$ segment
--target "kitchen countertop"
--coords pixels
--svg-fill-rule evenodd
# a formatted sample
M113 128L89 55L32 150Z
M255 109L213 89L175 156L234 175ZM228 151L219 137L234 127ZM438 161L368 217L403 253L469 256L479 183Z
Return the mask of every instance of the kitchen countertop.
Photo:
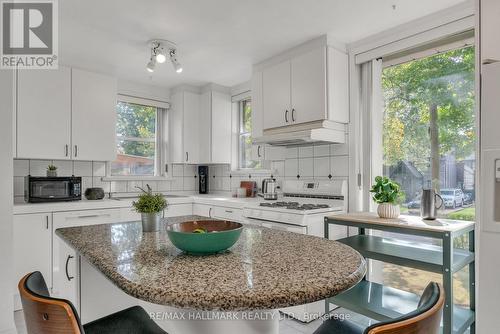
M129 295L152 303L190 309L205 310L237 311L278 308L302 304L319 300L335 295L357 284L366 273L366 263L362 256L355 250L340 243L322 238L264 228L245 227L238 242L226 252L208 256L189 256L175 248L169 240L165 230L165 224L203 218L198 216L184 216L165 219L158 233L142 233L141 222L133 222L57 229L56 233L98 270Z
M22 202L18 203L14 203L14 214L25 214L84 210L101 209L124 208L131 207L132 201L136 199L135 197L114 197L116 198L91 201L84 199L79 201L44 203L28 203ZM260 197L250 198L233 198L226 194L189 194L181 195L175 194L171 197L165 195L169 204L185 204L194 203L212 205L216 205L238 209L243 209L246 205L256 204L264 200Z

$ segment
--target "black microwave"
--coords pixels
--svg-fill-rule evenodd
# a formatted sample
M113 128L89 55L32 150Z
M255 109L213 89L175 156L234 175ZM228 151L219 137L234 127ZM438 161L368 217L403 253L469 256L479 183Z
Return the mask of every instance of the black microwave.
M82 182L81 177L77 177L73 176L69 177L39 177L25 176L25 188L24 193L25 201L30 203L51 202L81 200L82 186Z

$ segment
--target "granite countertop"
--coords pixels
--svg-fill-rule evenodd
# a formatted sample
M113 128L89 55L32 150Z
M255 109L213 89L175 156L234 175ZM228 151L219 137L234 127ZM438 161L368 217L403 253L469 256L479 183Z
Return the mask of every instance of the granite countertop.
M394 219L384 218L380 218L376 213L366 212L357 212L353 213L341 214L325 218L332 221L342 221L354 223L363 223L373 225L374 227L379 226L389 226L411 230L415 230L437 232L456 232L467 228L474 227L475 223L471 221L465 221L445 219L425 220L418 216L401 215L400 217Z
M165 231L165 224L197 219L208 219L200 216L184 216L165 219L158 233L142 233L141 222L133 222L57 229L56 233L97 269L121 289L133 297L153 303L189 309L204 310L238 311L264 309L273 309L313 302L339 293L358 283L366 273L366 263L362 256L352 248L337 242L321 238L265 228L245 227L238 242L226 252L208 256L193 256L183 253L172 245Z

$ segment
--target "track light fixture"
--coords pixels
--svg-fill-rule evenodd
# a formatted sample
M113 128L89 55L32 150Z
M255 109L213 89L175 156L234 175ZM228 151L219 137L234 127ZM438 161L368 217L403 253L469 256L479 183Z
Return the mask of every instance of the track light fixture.
M160 64L165 62L168 55L171 61L174 68L177 73L182 73L182 67L177 58L176 51L176 44L167 40L154 39L149 42L151 49L151 55L150 60L146 67L147 71L151 73L154 72L155 67L158 62Z

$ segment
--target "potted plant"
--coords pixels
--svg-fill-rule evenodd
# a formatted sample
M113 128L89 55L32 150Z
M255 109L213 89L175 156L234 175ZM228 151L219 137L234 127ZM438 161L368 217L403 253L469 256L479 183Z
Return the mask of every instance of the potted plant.
M51 164L49 164L47 168L47 177L57 177L57 167L55 165Z
M377 176L375 179L375 183L370 190L373 194L372 198L375 202L379 204L377 211L379 217L384 218L395 218L399 217L400 213L400 204L404 198L404 193L401 189L399 184L386 177Z
M138 187L142 192L137 201L134 201L133 204L134 209L139 213L141 213L141 217L143 232L155 232L159 230L159 225L162 215L163 210L167 207L167 202L162 194L154 194L151 188L147 183L147 191L142 188Z

